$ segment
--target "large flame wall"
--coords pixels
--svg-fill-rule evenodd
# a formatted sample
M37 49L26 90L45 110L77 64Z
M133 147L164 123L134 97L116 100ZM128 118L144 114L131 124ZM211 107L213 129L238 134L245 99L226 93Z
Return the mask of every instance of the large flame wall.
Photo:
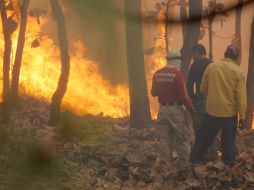
M129 104L128 87L124 85L113 86L108 81L104 79L96 63L86 58L84 45L78 41L74 42L70 41L70 47L72 47L71 60L71 69L67 92L63 100L63 106L81 115L89 113L95 115L103 113L105 116L118 117L123 117L129 115ZM57 43L48 36L44 35L41 35L41 27L48 22L47 19L41 19L41 24L39 25L36 20L29 17L27 29L25 49L24 49L20 81L20 92L26 94L47 99L49 101L57 86L61 66L59 50ZM158 105L157 98L152 98L150 94L152 77L153 73L159 68L166 64L164 57L165 57L165 52L155 49L154 53L150 56L146 56L148 89L148 93L150 96L150 100L152 117L155 118L158 110ZM31 48L31 42L36 38L33 34L39 34L40 46L36 48ZM14 58L17 41L18 32L15 32L13 36L13 42L12 63ZM3 37L1 34L0 39L0 59L3 60L4 45ZM2 67L0 67L0 94L1 96L2 88ZM163 24L159 23L157 27L159 33L165 29ZM163 40L160 40L155 46L161 47L165 45ZM163 14L159 14L159 18L163 16ZM0 31L2 35L2 29L0 25Z
M123 117L129 114L129 109L128 88L123 85L113 86L102 77L98 68L97 64L85 58L85 51L81 42L70 42L72 47L74 47L74 53L71 53L71 66L70 75L67 92L63 100L63 106L72 110L79 114L91 113L96 115L102 113L106 116L117 117ZM61 64L60 59L59 48L51 38L47 36L43 36L39 37L40 41L40 46L36 48L31 48L31 43L34 39L34 37L28 37L41 32L41 25L38 25L36 21L30 18L28 22L27 38L23 55L22 66L20 80L20 92L34 96L45 98L50 101L52 95L56 89L60 72L60 68ZM12 59L14 59L16 43L17 43L17 31L13 36L13 51ZM3 45L0 48L1 53L0 57L2 60L3 50ZM1 78L0 85L2 88L2 66L1 69ZM0 43L4 44L2 35L0 38ZM41 22L47 22L46 20Z

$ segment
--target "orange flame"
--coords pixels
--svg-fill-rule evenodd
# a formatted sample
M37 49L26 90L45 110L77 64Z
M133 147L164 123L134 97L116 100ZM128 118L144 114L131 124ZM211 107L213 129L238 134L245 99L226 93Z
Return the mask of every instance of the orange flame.
M103 78L96 63L92 62L84 57L84 46L80 42L76 42L72 45L75 47L75 53L71 54L71 66L69 82L67 91L63 100L63 106L68 108L80 115L90 113L95 115L103 113L105 116L118 117L123 117L129 114L128 88L123 85L113 86ZM61 66L59 48L49 36L42 36L40 39L40 46L36 48L31 48L30 45L32 38L27 39L23 53L23 58L20 79L20 87L21 93L29 94L33 96L45 98L50 101L51 97L57 86ZM27 38L29 37L29 31L36 33L41 33L41 25L38 25L35 20L29 18L28 25ZM15 49L17 42L17 31L13 36L13 55L15 55ZM2 60L3 45L0 48L1 53L0 57ZM2 70L0 76L1 78L0 85L2 89ZM3 38L0 36L0 43L4 44ZM46 20L42 20L42 25L48 21Z

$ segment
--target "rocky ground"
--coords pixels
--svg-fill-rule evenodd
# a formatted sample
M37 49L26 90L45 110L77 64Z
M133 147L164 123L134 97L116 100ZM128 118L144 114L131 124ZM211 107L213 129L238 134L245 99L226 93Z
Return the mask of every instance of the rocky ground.
M118 119L106 118L101 115L95 116L87 115L83 117L79 117L67 112L63 113L63 117L60 125L54 128L47 126L47 121L49 110L49 106L46 102L30 99L23 102L20 109L13 114L12 121L8 126L1 125L0 134L0 190L46 190L105 190L194 190L249 190L254 189L254 131L239 131L237 143L238 151L237 164L233 166L228 166L219 161L215 162L210 162L204 165L192 166L186 163L178 162L177 158L170 162L162 159L160 153L157 148L158 144L154 136L154 128L136 129L132 129L128 128L128 119Z

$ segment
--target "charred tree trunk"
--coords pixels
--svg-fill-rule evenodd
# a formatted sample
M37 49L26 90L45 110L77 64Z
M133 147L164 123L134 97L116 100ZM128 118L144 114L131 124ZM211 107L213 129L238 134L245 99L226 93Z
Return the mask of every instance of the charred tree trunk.
M235 34L239 44L240 49L242 48L241 35L241 16L243 4L244 3L243 0L238 0L238 4L236 8L236 17L235 30L236 34ZM239 66L241 63L241 53L242 55L241 51L240 54L238 62Z
M186 33L187 29L186 26L186 22L185 22L187 19L187 11L185 5L187 3L186 0L180 0L180 16L182 28L182 35L184 40Z
M247 105L246 122L246 128L251 129L252 127L253 118L254 106L254 82L253 84L254 78L254 16L253 18L251 28L251 38L250 43L249 58L249 62L247 80Z
M3 111L2 109L3 115L3 122L6 123L10 120L10 83L9 79L10 63L10 59L12 43L11 35L12 33L12 19L7 17L7 15L5 1L1 0L0 1L0 9L2 21L2 25L4 38L4 47L3 66L3 88L2 97Z
M126 38L127 60L128 69L129 85L130 107L130 127L142 127L150 124L151 118L150 108L148 96L147 91L147 86L145 72L143 52L142 26L141 7L141 0L125 0L124 2L126 18Z
M213 8L211 15L208 16L208 25L209 41L209 59L213 60L213 23L215 18L216 12L215 8L216 6L217 0L213 0L214 7L213 5L212 10Z
M169 6L170 0L168 0L166 7L165 16L166 20L165 18L165 40L166 52L166 56L169 50L169 46L168 33L169 18Z
M187 78L188 72L192 57L192 48L199 40L201 23L202 9L202 0L189 0L189 16L188 23L186 23L186 34L183 40L183 45L181 49L182 60L182 64L181 69L185 77L186 80Z
M12 106L13 106L18 103L18 95L19 81L21 65L23 52L25 41L25 37L27 22L27 13L30 1L31 0L24 0L23 3L20 8L21 16L20 23L20 27L18 41L16 52L13 69L12 74L11 90L11 94Z
M51 7L55 16L55 17L57 24L57 28L60 47L61 59L61 72L57 88L52 97L51 104L50 116L49 121L49 125L52 126L56 125L59 122L60 118L60 112L62 99L64 96L67 89L68 80L69 76L70 68L70 59L68 49L67 31L66 29L65 18L63 14L60 6L58 0L50 0Z
M212 61L213 59L213 34L212 30L213 31L212 27L213 25L212 26L213 22L213 18L208 18L208 26L209 40L209 57Z

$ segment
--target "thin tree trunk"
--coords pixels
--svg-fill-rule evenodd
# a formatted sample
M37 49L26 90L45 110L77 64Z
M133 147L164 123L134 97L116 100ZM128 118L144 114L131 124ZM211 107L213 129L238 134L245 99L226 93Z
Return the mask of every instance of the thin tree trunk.
M15 58L12 75L11 92L11 96L12 104L13 106L18 103L18 95L19 81L21 65L23 52L25 41L25 37L27 22L27 13L30 1L31 0L24 0L23 3L20 8L21 16L20 23L20 27L18 41Z
M141 11L141 0L125 0L124 2L126 18L126 39L127 61L128 69L129 85L130 107L130 127L142 127L150 124L151 118L150 108L148 96L147 91L147 86L145 72L143 50L142 22Z
M238 0L238 4L236 8L236 17L235 21L236 21L235 25L235 29L236 35L235 33L237 40L238 40L240 49L242 48L241 35L241 16L243 4L244 3L243 0ZM240 54L238 62L239 66L241 63L241 53L242 55L241 51Z
M50 0L51 7L55 16L57 24L57 28L61 55L61 72L57 88L55 92L52 97L51 104L50 116L49 121L49 125L52 126L56 125L59 122L60 118L60 112L62 99L64 96L67 89L68 80L69 76L70 68L70 59L68 50L68 46L67 33L66 28L65 19L60 6L58 0Z
M208 21L208 28L209 32L208 30L209 34L209 57L212 61L213 59L213 31L212 33L213 30L212 28L213 24L212 26L213 22L213 18L209 18Z
M10 63L11 48L12 46L11 32L9 26L9 21L7 15L5 2L2 0L0 0L0 9L2 21L2 24L4 39L5 44L4 45L3 67L3 91L2 95L3 109L3 122L5 123L9 122L10 118L10 83L9 79Z
M251 38L250 42L249 59L248 71L247 80L247 105L246 122L246 128L251 130L253 121L254 103L254 82L253 84L254 78L254 16L253 18L251 28Z
M208 24L209 40L209 57L212 61L213 59L213 24L215 15L212 15L208 17ZM217 0L213 0L215 6L216 6ZM214 8L215 10L215 7Z
M199 40L201 23L202 9L202 0L189 0L189 18L186 24L187 31L186 29L186 34L183 40L183 45L181 49L182 60L182 64L181 69L184 75L185 79L187 79L188 72L192 57L192 48Z
M185 6L186 2L186 0L180 0L180 16L182 28L182 35L184 40L187 30L186 22L182 22L186 20L187 20L187 11Z
M170 0L168 0L166 7L165 16L165 38L166 52L166 56L169 50L169 46L168 33L169 18L169 6Z

